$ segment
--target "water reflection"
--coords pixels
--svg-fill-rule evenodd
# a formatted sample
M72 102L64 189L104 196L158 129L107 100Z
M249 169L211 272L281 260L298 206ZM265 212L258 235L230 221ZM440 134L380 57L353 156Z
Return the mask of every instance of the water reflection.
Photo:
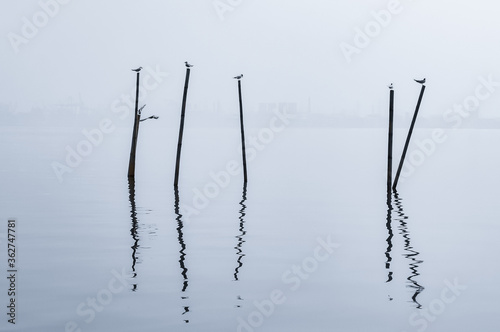
M246 221L244 220L246 207L245 202L247 198L246 196L247 192L247 184L245 183L243 187L242 195L242 199L239 203L241 207L239 211L240 214L239 219L239 230L240 234L235 237L239 240L235 247L237 256L237 266L234 273L234 280L238 282L238 277L240 269L243 265L242 259L245 255L243 252L242 247L245 242L244 238L246 233L244 226Z
M387 248L385 253L386 259L385 267L388 271L388 275L386 283L392 281L393 277L393 273L391 270L391 266L392 258L391 253L393 245L392 242L393 237L392 224L392 209L393 211L392 202L392 197L390 189L388 189L387 196L387 204L388 210L387 208L386 227L388 232L388 236L386 240L387 244Z
M387 208L386 227L388 232L388 236L386 240L387 244L387 248L385 253L386 259L385 267L388 271L388 277L386 283L393 281L393 273L391 269L392 256L391 255L393 248L393 237L392 220L399 222L398 227L399 232L402 236L404 249L403 257L409 260L409 265L410 275L406 278L407 282L407 287L412 288L414 292L411 298L417 309L422 308L422 305L418 302L417 297L424 289L416 280L419 275L418 268L424 261L417 259L420 253L411 245L411 238L407 220L409 219L404 212L402 202L402 200L395 189L393 193L388 189L387 198ZM396 216L392 215L395 210ZM389 296L389 301L393 298ZM394 210L393 203L394 202L395 209Z
M137 277L136 266L138 259L137 257L139 245L138 224L137 212L135 198L135 182L134 178L128 178L129 196L129 201L131 210L130 214L132 225L130 231L133 241L133 245L131 246L132 250L132 279L135 279ZM137 291L137 283L132 281L132 291Z
M239 204L241 207L239 211L240 216L239 217L239 233L236 237L238 241L236 246L233 248L236 250L237 260L237 265L234 272L234 280L237 281L239 280L239 274L240 270L243 266L243 258L245 255L242 248L245 242L245 236L247 232L245 229L245 221L246 209L247 207L245 203L247 199L247 183L244 183L242 191L242 198ZM244 300L241 295L237 295L236 300L237 298L237 304L234 306L237 308L241 308Z
M405 253L402 255L409 260L409 267L411 274L407 278L408 287L413 289L414 293L412 297L412 301L419 310L422 306L417 299L418 295L424 290L424 287L419 284L416 279L420 274L418 271L419 266L424 262L416 258L421 254L411 245L411 239L407 221L409 217L405 215L402 204L402 200L397 192L398 191L394 191L394 202L396 209L397 216L395 220L399 221L399 227L398 225L399 233L403 236L404 248Z
M179 244L181 249L179 251L180 256L179 261L181 273L183 279L182 290L181 288L182 293L185 293L188 287L188 270L185 264L186 254L186 245L184 241L184 236L183 232L184 224L182 220L182 214L180 214L179 201L179 193L178 188L176 185L174 188L174 194L175 200L174 207L174 211L176 215L178 238ZM187 315L190 311L189 305L183 306L184 311L181 315ZM189 299L189 297L184 295L180 298L185 301ZM189 324L189 319L185 319L184 322Z

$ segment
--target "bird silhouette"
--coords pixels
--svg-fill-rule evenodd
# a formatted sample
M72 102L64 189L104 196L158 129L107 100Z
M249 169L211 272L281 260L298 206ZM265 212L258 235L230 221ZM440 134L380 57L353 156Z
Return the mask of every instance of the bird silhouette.
M132 71L139 72L141 71L143 67L140 67L136 69L132 69Z
M393 84L392 82L389 86L388 84L388 88L391 90L393 90Z
M190 64L186 61L185 60L185 64L187 68L190 68L194 66Z
M415 82L422 84L426 83L426 78L424 78L421 80L414 79Z
M243 78L243 74L240 75L236 76L233 78L239 80L242 78Z

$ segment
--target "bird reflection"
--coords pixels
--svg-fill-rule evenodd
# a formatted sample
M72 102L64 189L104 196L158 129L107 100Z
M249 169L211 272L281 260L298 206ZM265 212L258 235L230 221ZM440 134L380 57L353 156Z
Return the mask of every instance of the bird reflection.
M135 279L137 276L136 268L137 258L137 251L139 247L138 225L137 212L135 200L135 182L134 178L130 177L128 179L129 195L130 209L131 207L130 215L132 223L132 226L130 230L131 235L133 240L132 251L132 279ZM132 283L132 291L137 291L137 283Z
M399 221L399 227L398 225L399 233L403 236L404 248L405 253L402 255L409 260L409 268L411 272L407 279L408 287L413 289L414 293L412 297L412 301L419 310L422 306L417 300L418 295L424 290L424 287L419 284L416 279L419 275L418 268L424 261L417 259L420 253L414 249L414 248L411 244L411 240L407 222L408 216L405 215L402 204L402 200L397 192L398 191L394 191L394 202L396 209L397 216L395 220Z
M392 242L393 235L392 226L392 209L393 211L392 202L392 196L391 191L392 190L388 189L387 196L387 210L386 225L388 233L388 236L386 240L387 244L387 248L385 253L386 259L385 267L388 271L388 275L386 283L392 281L393 277L393 273L391 270L391 264L392 260L391 253L393 245Z
M240 234L235 237L239 240L235 247L237 256L237 266L234 273L234 280L238 282L238 277L240 269L243 265L242 259L246 255L243 253L242 246L245 242L244 237L246 233L244 226L245 222L244 218L246 214L245 212L246 208L245 202L247 198L246 196L247 192L247 184L245 183L243 187L242 195L242 199L239 203L241 207L239 211L240 214L239 219L239 230Z
M179 244L181 249L179 251L180 256L179 261L181 271L181 275L183 279L182 290L183 294L187 290L188 286L188 276L187 274L188 270L185 264L186 250L186 245L184 241L184 237L183 232L184 225L182 219L182 214L180 214L179 201L179 193L178 188L176 185L174 188L175 203L174 204L174 211L176 215L178 238ZM186 315L190 311L188 306L183 306L184 311L181 315ZM187 300L188 298L186 295L181 297L183 300ZM189 319L185 319L184 322L189 323Z

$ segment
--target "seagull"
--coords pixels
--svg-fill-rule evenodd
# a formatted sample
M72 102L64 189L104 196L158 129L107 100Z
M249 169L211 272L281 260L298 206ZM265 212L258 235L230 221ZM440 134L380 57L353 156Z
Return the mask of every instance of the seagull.
M426 78L425 78L421 80L414 79L415 82L422 84L426 83Z
M233 78L239 80L242 78L243 78L243 74L240 75L236 76Z
M389 86L388 84L388 88L391 90L393 90L393 84L392 82Z
M185 60L185 64L187 68L190 68L194 66L190 64L186 61Z
M140 67L136 69L132 69L132 71L139 72L141 71L142 67Z

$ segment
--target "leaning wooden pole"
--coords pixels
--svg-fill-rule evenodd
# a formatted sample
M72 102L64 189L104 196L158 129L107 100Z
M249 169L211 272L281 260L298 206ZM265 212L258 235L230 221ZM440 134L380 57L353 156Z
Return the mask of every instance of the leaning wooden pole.
M182 105L181 114L180 126L179 133L177 150L176 163L174 183L174 187L178 186L179 173L180 163L181 152L183 136L184 126L185 112L187 97L190 73L190 69L191 68L187 67L186 72L185 84L184 89Z
M394 107L394 90L390 88L390 94L389 117L389 121L388 144L388 156L387 179L387 187L388 195L391 191L392 183L392 167L393 133L393 129Z
M397 186L404 162L413 131L421 103L425 89L425 85L422 85L422 86L416 107L412 121L409 130L406 140L402 155L400 161L398 168L392 188L395 190Z
M242 151L243 166L244 178L244 184L248 183L247 182L247 171L246 158L245 137L244 130L243 109L242 97L241 86L241 79L238 79L239 104L240 110L240 125L241 131Z
M137 142L139 126L140 116L138 108L139 98L139 92L140 72L139 68L136 75L136 91L134 124L133 131L130 156L129 162L128 175L129 178L135 178L135 164L136 154Z

